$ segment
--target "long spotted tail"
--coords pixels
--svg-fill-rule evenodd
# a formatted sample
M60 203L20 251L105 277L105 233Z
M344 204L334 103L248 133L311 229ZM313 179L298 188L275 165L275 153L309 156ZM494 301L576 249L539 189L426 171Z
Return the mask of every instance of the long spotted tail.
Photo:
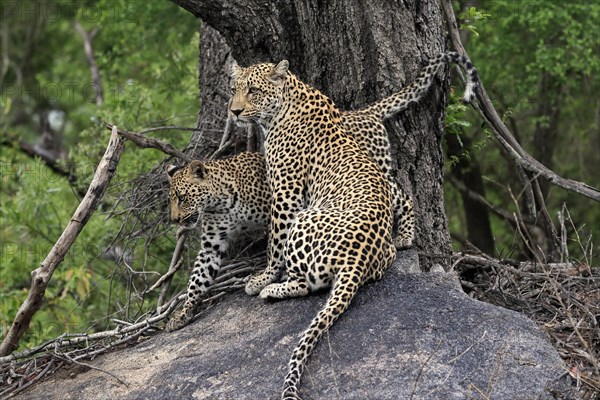
M428 64L411 84L403 88L398 92L361 110L355 112L364 112L376 115L382 120L390 117L405 109L412 103L419 101L432 84L436 75L442 67L451 62L458 64L466 71L467 79L463 100L466 103L470 103L474 98L480 83L477 71L470 60L466 57L455 52L442 53L431 59Z
M288 372L285 378L282 396L282 400L299 400L298 388L299 382L307 360L318 341L321 337L333 324L337 319L349 306L359 287L359 283L354 281L357 278L351 273L340 272L340 274L336 279L333 288L324 308L318 313L296 347L289 362Z

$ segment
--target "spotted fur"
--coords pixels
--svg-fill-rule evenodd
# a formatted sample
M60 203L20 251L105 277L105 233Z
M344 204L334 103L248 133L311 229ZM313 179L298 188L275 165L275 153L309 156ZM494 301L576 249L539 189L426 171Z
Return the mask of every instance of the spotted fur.
M199 220L201 224L201 248L196 259L188 284L186 298L183 308L167 323L167 330L171 331L186 326L193 317L200 299L206 292L218 274L223 257L231 242L242 233L257 229L263 230L267 223L270 210L270 196L263 155L257 153L242 153L231 158L215 161L193 161L185 167L166 167L170 185L169 191L170 217L171 221L193 228ZM249 183L248 178L256 181L256 185Z
M307 359L321 336L348 307L360 286L369 281L380 279L396 255L391 235L392 215L390 186L381 169L345 129L339 111L328 97L301 81L288 70L288 62L284 60L278 64L257 64L247 68L233 67L234 93L230 106L231 113L240 124L254 123L263 127L265 134L265 152L268 178L272 195L267 267L264 272L251 278L246 287L247 294L258 294L262 298L287 298L307 295L310 291L329 286L333 287L324 308L318 313L294 350L290 360L282 394L282 400L299 399L298 385ZM380 118L385 117L384 103L379 102L369 112ZM276 284L284 264L288 275L284 282ZM403 100L396 98L392 102L394 108ZM474 84L468 84L468 92Z
M288 70L288 62L284 60L278 64L258 64L244 69L234 66L235 91L229 109L240 124L255 123L264 127L267 174L272 194L267 267L264 272L251 278L246 287L247 294L259 294L261 298L287 298L307 295L309 291L329 286L334 286L324 308L320 311L300 340L292 355L282 394L284 400L299 399L298 386L306 360L320 337L347 308L359 287L367 281L379 279L392 262L396 251L391 238L392 214L390 187L381 170L373 160L343 128L340 115L332 101L319 91L302 82ZM282 271L285 258L287 277L283 283L276 283Z
M266 175L264 160L259 153L252 155L240 155L221 162L209 162L212 173L199 180L192 174L185 173L186 169L179 170L171 166L170 200L172 214L178 212L196 219L207 207L213 209L201 219L203 236L202 245L189 280L186 302L182 310L172 318L167 327L170 331L184 326L192 319L198 302L219 272L223 255L231 240L249 226L262 231L267 228L270 196ZM394 242L397 248L409 247L412 243L414 228L414 212L411 199L395 182L391 161L387 132L381 121L407 108L410 103L418 101L431 85L435 76L444 64L450 61L460 63L467 71L468 81L475 89L478 84L477 74L469 60L455 53L443 53L432 59L413 83L394 94L364 109L342 112L342 123L348 134L352 135L362 149L370 154L384 173L391 185L394 215ZM198 186L202 194L183 202L178 201L179 197L185 198L192 186ZM234 199L241 199L240 202L227 201L217 203L214 197ZM216 204L221 204L221 208L215 208ZM247 189L254 191L251 196ZM466 92L464 98L468 99ZM188 203L192 204L191 210Z

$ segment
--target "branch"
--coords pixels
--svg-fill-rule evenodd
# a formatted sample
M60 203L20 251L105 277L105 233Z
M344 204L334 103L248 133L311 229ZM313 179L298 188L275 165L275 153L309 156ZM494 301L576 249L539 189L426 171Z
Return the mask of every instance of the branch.
M40 158L46 165L49 168L58 175L66 177L69 183L71 184L75 183L77 179L70 171L59 164L58 160L52 157L46 152L39 151L36 147L4 131L3 136L0 140L0 145L11 146L15 143L17 144L20 151L32 158Z
M453 176L449 175L447 178L459 191L466 194L471 200L475 201L484 206L492 212L497 216L507 221L513 225L520 223L514 218L513 214L494 205L489 202L481 195L468 188L465 184ZM527 219L526 223L534 224L533 220Z
M187 131L191 131L195 132L200 130L197 128L186 127L178 126L170 125L172 126L164 126L154 127L143 130L137 133L141 134L145 134L151 132L163 130L174 130Z
M477 93L477 97L484 117L496 137L506 151L515 161L519 165L523 168L535 174L539 174L550 182L564 189L580 194L596 201L600 201L600 191L584 183L564 178L554 172L546 167L530 155L523 149L503 122L496 111L481 81ZM449 0L442 0L442 6L446 14L450 38L453 46L456 51L468 57L460 38L458 27L452 7L452 2Z
M6 336L0 346L0 356L6 356L16 349L22 336L27 330L33 316L41 307L47 286L52 275L96 209L99 202L105 192L110 181L114 175L124 147L124 141L118 137L117 128L113 127L106 151L97 168L94 176L86 194L76 210L64 231L40 266L32 272L31 288L26 299L20 308Z
M224 129L219 148L208 158L212 160L217 158L225 152L233 143L235 139L235 133L234 135L235 125L231 118L227 118L226 125Z
M172 257L168 272L159 279L149 290L149 291L161 286L162 286L159 298L157 304L157 310L161 310L173 276L183 263L182 255L185 248L185 242L188 235L188 229L184 227L180 227L178 230L176 235L177 239L177 244L172 256Z
M143 134L117 129L117 133L121 136L131 141L140 148L154 148L163 152L164 153L188 162L192 161L193 158L180 151L170 144L160 140L142 135ZM107 129L111 129L114 126L104 121L103 124ZM158 130L158 128L151 128L154 130Z
M97 32L97 30L93 30L90 34L80 25L79 21L75 21L74 26L83 39L85 53L89 66L92 78L93 83L95 87L96 91L95 101L97 106L101 106L104 100L103 95L103 90L98 67L96 63L91 42L93 38Z

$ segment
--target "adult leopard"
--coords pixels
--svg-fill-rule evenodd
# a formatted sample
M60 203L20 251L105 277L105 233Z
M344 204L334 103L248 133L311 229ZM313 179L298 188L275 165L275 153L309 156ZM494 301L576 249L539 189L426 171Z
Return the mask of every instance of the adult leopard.
M347 308L360 286L366 282L380 279L393 260L396 251L391 238L392 214L390 186L380 168L343 127L340 113L330 99L319 91L302 82L288 70L288 62L284 60L277 64L257 64L247 68L233 67L234 87L230 110L237 122L243 124L255 123L263 127L265 134L265 155L272 198L271 207L267 267L265 271L251 278L246 287L247 294L258 294L262 298L287 298L307 295L309 291L330 286L334 287L324 307L317 315L293 352L281 395L284 400L299 399L298 386L306 360L320 337ZM274 283L280 275L285 260L287 277L284 283Z
M289 63L285 60L277 64L257 64L244 69L234 65L235 90L229 109L239 123L257 123L264 128L267 174L272 196L266 270L250 279L246 287L247 294L258 294L262 299L306 296L311 290L334 286L325 306L318 314L302 337L291 358L282 393L283 400L299 399L298 384L307 358L321 336L347 308L360 286L368 281L379 279L391 264L396 252L391 236L392 214L390 187L381 170L373 160L342 127L340 114L332 101L319 91L302 82L288 70ZM287 278L283 283L275 283L280 275L285 259Z

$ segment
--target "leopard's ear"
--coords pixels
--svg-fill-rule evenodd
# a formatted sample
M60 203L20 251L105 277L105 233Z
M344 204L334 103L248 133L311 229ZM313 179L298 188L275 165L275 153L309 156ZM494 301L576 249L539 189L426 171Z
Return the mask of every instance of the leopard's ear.
M189 164L187 168L188 175L195 178L199 179L203 179L206 175L207 171L205 165L201 161L197 160L192 160Z
M275 66L273 68L269 76L269 78L272 82L277 84L278 83L282 82L286 78L288 70L289 70L289 62L286 60L282 60Z
M180 169L181 167L171 164L169 164L164 166L164 170L167 175L170 183L171 179L176 171Z
M233 60L230 71L230 74L233 79L237 79L241 76L243 72L243 68L241 68L238 64L236 60Z

